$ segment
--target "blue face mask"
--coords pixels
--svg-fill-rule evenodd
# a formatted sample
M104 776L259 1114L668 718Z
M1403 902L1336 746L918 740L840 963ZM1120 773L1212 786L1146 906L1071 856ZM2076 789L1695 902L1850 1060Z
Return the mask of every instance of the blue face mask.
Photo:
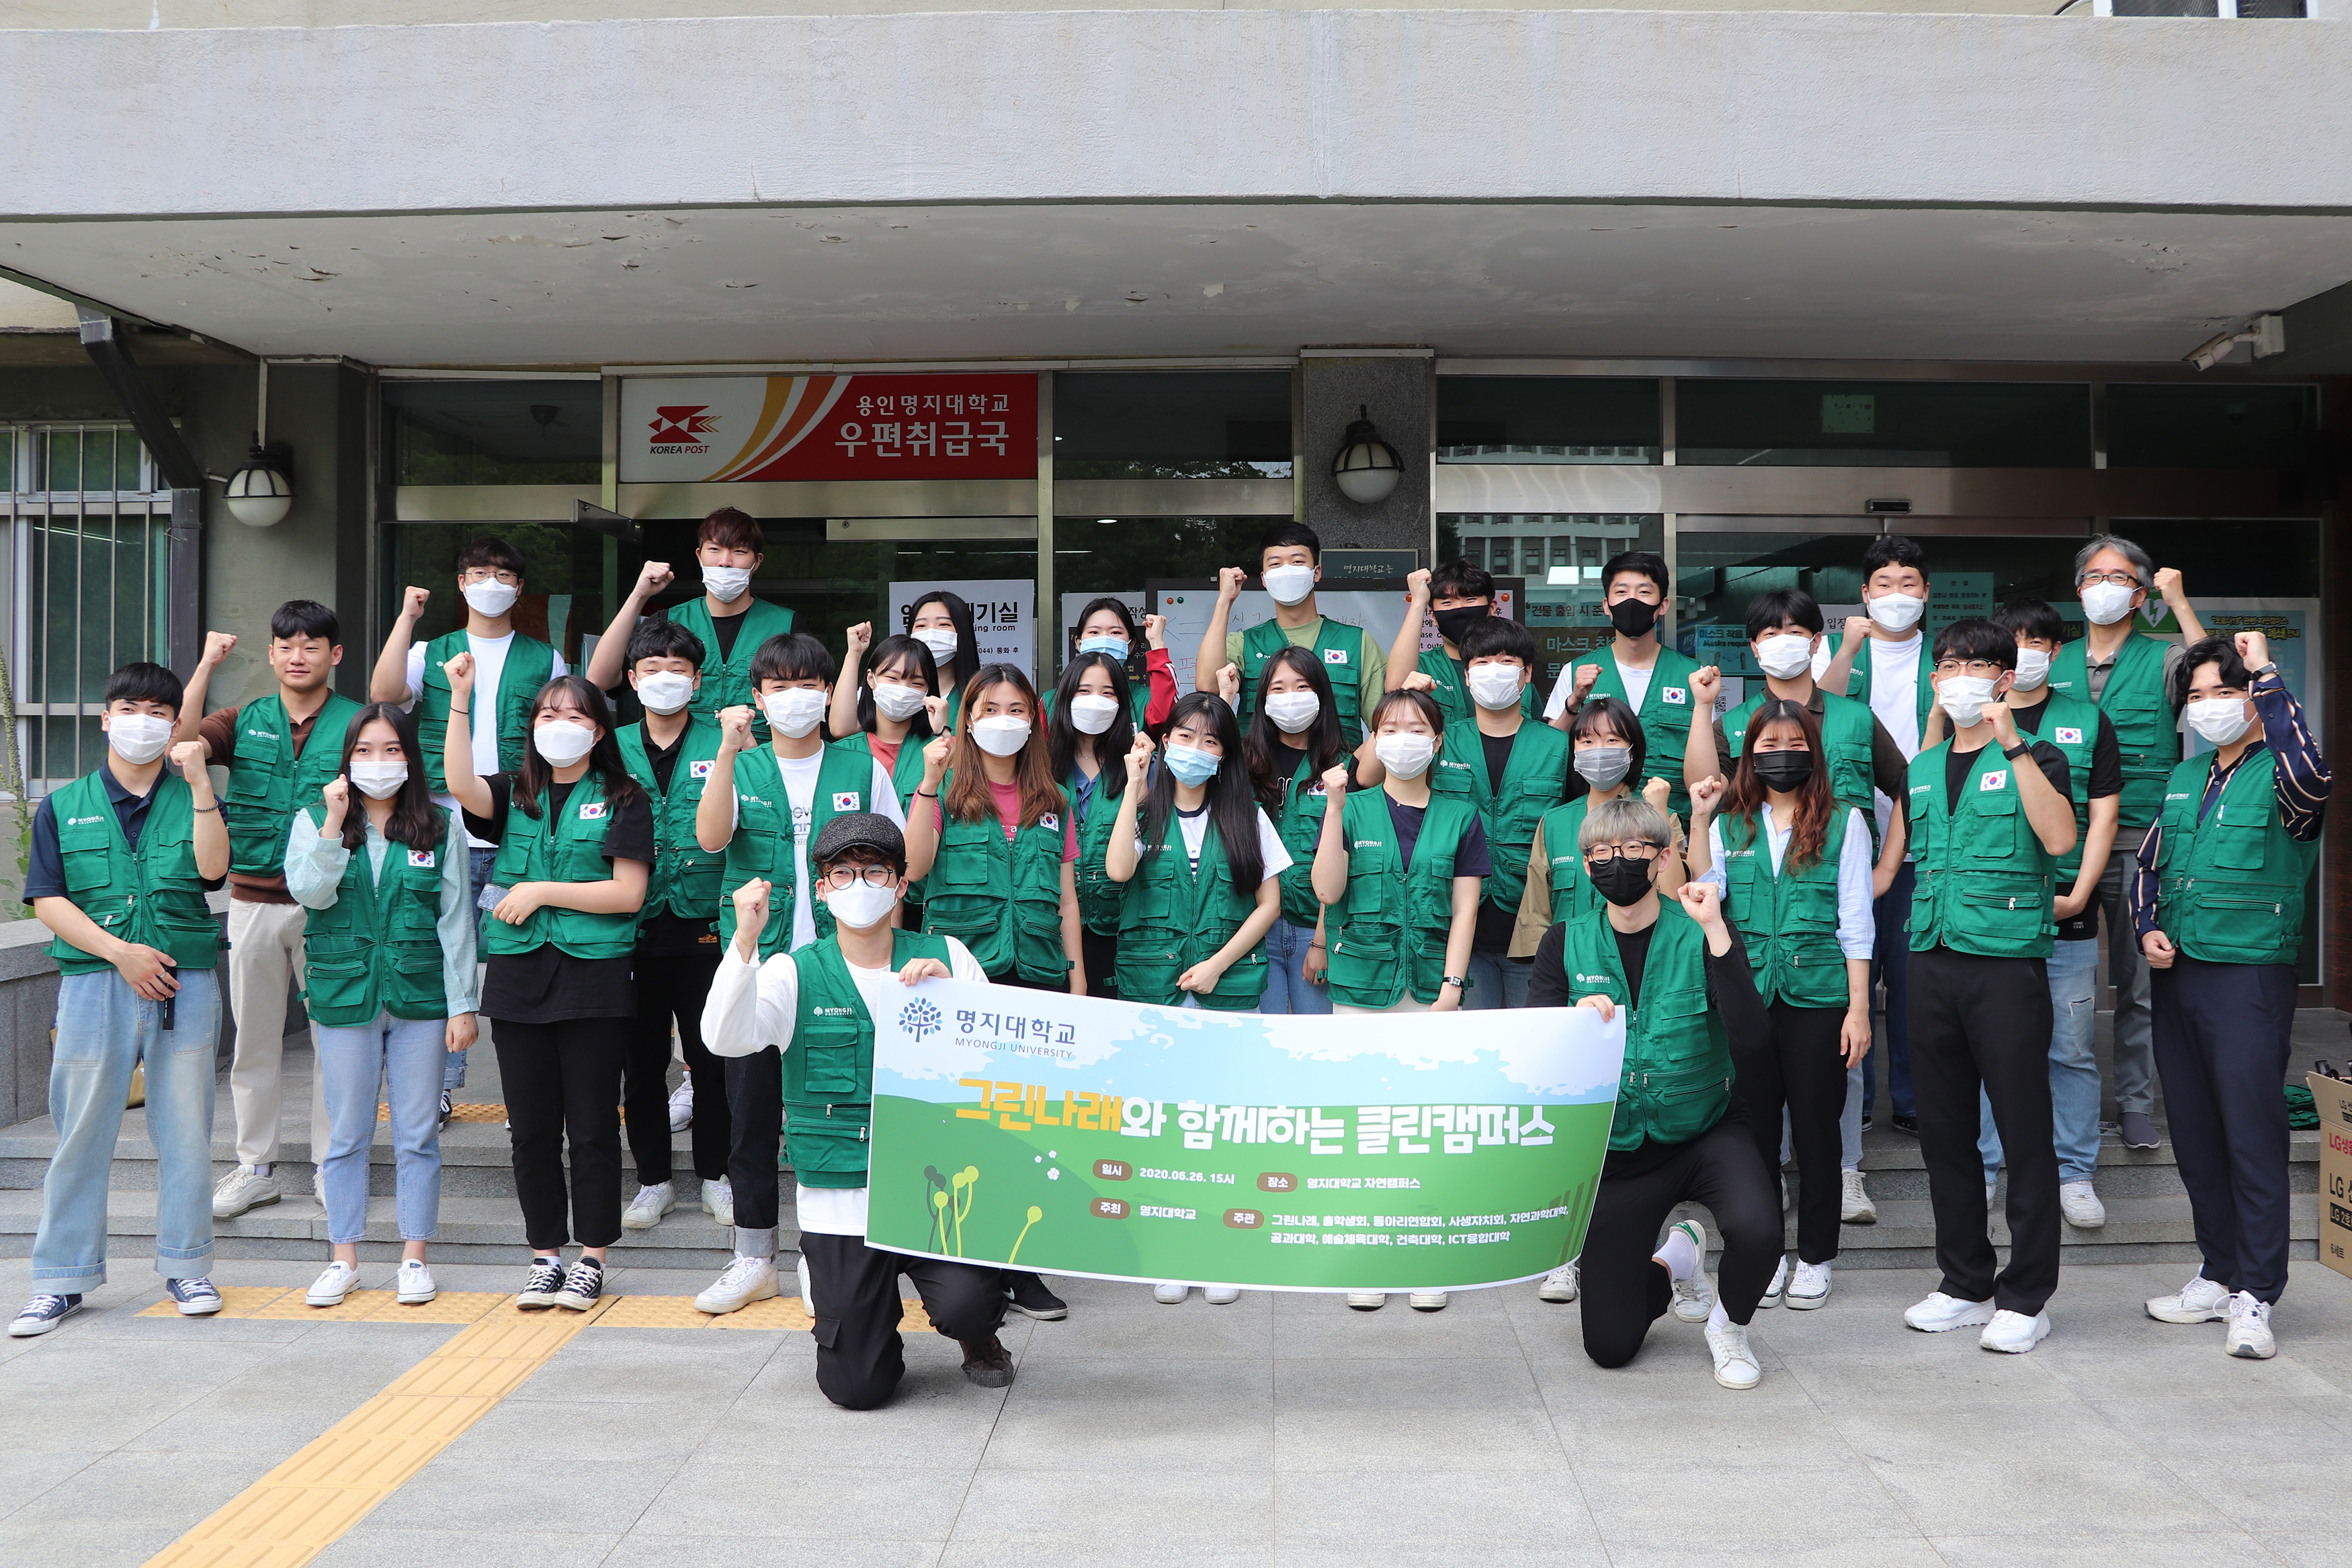
M1222 760L1219 756L1198 747L1171 743L1165 749L1163 755L1167 766L1176 780L1186 785L1197 785L1204 783L1218 772Z
M1078 645L1077 652L1082 654L1098 653L1108 654L1115 660L1122 663L1129 657L1129 644L1124 638L1097 636L1083 639Z

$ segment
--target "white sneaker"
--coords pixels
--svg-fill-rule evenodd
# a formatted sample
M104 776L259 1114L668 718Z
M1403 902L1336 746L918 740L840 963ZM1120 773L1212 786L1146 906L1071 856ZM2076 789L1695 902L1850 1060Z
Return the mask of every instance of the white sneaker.
M703 1181L700 1200L702 1208L719 1225L731 1229L734 1226L734 1211L732 1206L731 1184L728 1177Z
M2092 1180L2062 1183L2059 1192L2059 1199L2063 1216L2066 1223L2078 1228L2094 1229L2103 1228L2106 1220L2106 1214L2103 1204L2096 1194Z
M2200 1271L2172 1296L2147 1300L2145 1309L2150 1317L2162 1322L2183 1324L2196 1324L2227 1319L2231 1294L2220 1282L2205 1279Z
M694 1298L696 1310L714 1315L731 1312L758 1301L774 1298L778 1295L777 1272L773 1260L739 1256L732 1260L717 1281Z
M1760 1367L1748 1343L1747 1326L1727 1322L1721 1328L1709 1328L1705 1335L1713 1359L1715 1379L1723 1388L1743 1390L1754 1388L1760 1380Z
M358 1283L358 1271L354 1266L337 1260L331 1262L310 1287L306 1296L307 1305L318 1308L330 1308L341 1305Z
M430 1303L438 1293L429 1269L423 1260L404 1260L395 1275L396 1301L398 1304L411 1305Z
M1759 1308L1777 1308L1782 1304L1790 1270L1790 1261L1786 1254L1780 1258L1774 1274L1759 1303Z
M1716 1301L1716 1292L1706 1265L1706 1233L1698 1221L1685 1219L1670 1228L1669 1234L1675 1230L1681 1230L1692 1239L1696 1252L1697 1261L1688 1279L1675 1281L1672 1286L1673 1301L1671 1310L1677 1320L1688 1323L1702 1323L1710 1316Z
M1160 1304L1180 1304L1187 1300L1191 1288L1189 1284L1171 1281L1163 1281L1154 1285L1152 1292L1154 1301Z
M1346 1304L1351 1309L1367 1312L1380 1310L1385 1303L1386 1296L1383 1292L1350 1291L1345 1295Z
M1202 1286L1203 1300L1210 1304L1217 1305L1233 1304L1239 1300L1241 1293L1240 1289L1232 1287Z
M1988 1180L1985 1184L1985 1197L1986 1206L1989 1215L1995 1210L1996 1204L1997 1180Z
M1980 1348L2004 1354L2021 1354L2029 1352L2052 1332L2052 1322L2045 1311L2032 1317L2002 1309L1995 1313L1980 1336Z
M283 1195L276 1175L262 1175L251 1166L239 1165L218 1183L212 1198L212 1214L216 1220L235 1218L255 1207L279 1202Z
M796 1277L799 1297L803 1311L814 1317L813 1288L807 1257L804 1251L798 1256L796 1263Z
M1538 1285L1538 1298L1544 1301L1558 1303L1572 1302L1578 1298L1580 1285L1579 1265L1571 1261L1549 1273Z
M1832 1264L1811 1264L1800 1260L1787 1289L1786 1305L1792 1310L1813 1310L1824 1305L1831 1292Z
M1792 1209L1792 1193L1787 1176L1783 1174L1779 1177L1781 1211L1786 1215Z
M1841 1219L1843 1224L1874 1225L1877 1218L1877 1211L1865 1188L1864 1175L1860 1170L1846 1170L1842 1173Z
M624 1229L641 1230L653 1228L662 1218L677 1207L674 1183L665 1182L652 1186L641 1186L621 1218Z
M2275 1339L2270 1325L2271 1305L2242 1291L2229 1299L2229 1327L2224 1346L2230 1355L2249 1359L2270 1359L2275 1355Z
M1413 1310L1425 1312L1432 1312L1444 1310L1448 1303L1448 1293L1444 1291L1416 1291L1407 1294L1408 1305Z
M1906 1310L1904 1314L1906 1323L1916 1330L1927 1333L1941 1333L1966 1327L1989 1324L1996 1314L1991 1301L1971 1301L1949 1295L1938 1290Z
M694 1097L691 1077L685 1077L668 1099L669 1129L674 1133L687 1130L692 1124Z

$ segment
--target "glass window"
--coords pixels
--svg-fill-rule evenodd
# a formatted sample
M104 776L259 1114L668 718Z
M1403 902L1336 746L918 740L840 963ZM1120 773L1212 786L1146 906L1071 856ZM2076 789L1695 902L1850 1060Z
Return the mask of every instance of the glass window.
M1290 375L1280 371L1151 373L1067 372L1055 375L1054 391L1055 473L1061 479L1128 478L1289 477L1293 473Z
M1601 609L1602 562L1624 549L1643 549L1664 552L1663 519L1655 515L1489 514L1442 514L1438 519L1438 559L1466 559L1496 576L1524 579L1526 602L1523 619L1539 646L1538 688L1546 694L1564 665L1611 636L1611 627ZM1563 581L1553 582L1554 573L1564 573Z
M2087 467L2091 465L2089 387L2072 383L1684 380L1676 382L1676 457L1682 465L1973 467Z
M1655 464L1661 461L1661 416L1658 382L1654 380L1562 377L1443 377L1437 381L1437 458L1438 462L1531 464Z
M2317 390L2315 386L2232 383L2116 383L2107 388L2108 451L2110 467L2303 469L2312 465L2311 443L2318 428Z
M383 385L389 459L396 485L596 485L602 478L602 385L596 381L476 381L442 382L394 381Z

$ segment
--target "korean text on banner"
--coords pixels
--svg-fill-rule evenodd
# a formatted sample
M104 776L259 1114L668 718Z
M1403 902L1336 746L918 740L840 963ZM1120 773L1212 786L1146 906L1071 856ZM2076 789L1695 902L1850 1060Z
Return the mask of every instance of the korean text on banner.
M1591 1009L1525 1009L1456 1016L1266 1016L1180 1009L933 980L919 987L877 1024L868 1243L890 1250L1107 1279L1193 1281L1308 1291L1471 1289L1537 1278L1580 1254L1605 1152L1623 1051L1622 1016L1605 1025Z
M1033 374L980 373L921 375L788 375L625 379L623 382L619 478L623 483L707 483L962 478L1027 479L1036 476L1036 377Z

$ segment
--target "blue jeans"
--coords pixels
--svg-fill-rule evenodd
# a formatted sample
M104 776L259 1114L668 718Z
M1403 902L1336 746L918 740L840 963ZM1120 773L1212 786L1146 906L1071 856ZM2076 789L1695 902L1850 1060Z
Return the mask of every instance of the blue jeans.
M2055 1146L2062 1183L2092 1180L2097 1164L2102 1081L2093 1050L2098 942L2095 939L2056 942L2047 965L2053 1019L2049 1063ZM1980 1153L1988 1180L1993 1179L2005 1162L2002 1147L1991 1118L1989 1100L1980 1089Z
M488 911L503 897L505 890L489 882L497 854L496 848L468 847L469 883L476 891L478 906L477 955L485 952L484 936L489 916ZM465 1086L468 1051L444 1051L439 1087L445 1092L453 1092Z
M109 1178L133 1068L144 1065L146 1131L157 1153L156 1269L165 1278L202 1278L209 1273L213 1249L210 1143L215 1101L214 1071L220 1021L220 995L216 969L179 969L173 1030L161 1030L161 1004L140 998L111 967L60 978L48 1098L58 1140L44 1182L42 1217L33 1250L32 1281L37 1291L82 1293L105 1283Z
M396 1215L403 1241L429 1239L436 1228L442 1161L438 1145L438 1099L446 1028L445 1019L402 1020L382 1010L371 1023L348 1028L316 1024L317 1049L331 1130L321 1170L331 1243L350 1245L364 1239L371 1148L375 1131L378 1083L385 1084L396 1162Z
M1885 894L1874 900L1875 934L1872 978L1874 985L1883 982L1887 991L1884 1014L1888 1061L1888 1090L1894 1114L1910 1117L1916 1115L1908 1054L1907 1000L1908 934L1906 930L1916 883L1916 864L1905 862ZM1858 1124L1860 1111L1875 1104L1875 1055L1866 1056L1862 1067L1861 1099L1853 1113Z
M1532 964L1513 961L1504 950L1473 948L1467 968L1472 988L1462 1004L1465 1010L1524 1007L1532 974Z
M1314 926L1297 925L1286 918L1278 918L1265 939L1269 975L1258 1011L1264 1014L1329 1014L1332 1009L1327 987L1307 982L1302 967L1314 940Z

